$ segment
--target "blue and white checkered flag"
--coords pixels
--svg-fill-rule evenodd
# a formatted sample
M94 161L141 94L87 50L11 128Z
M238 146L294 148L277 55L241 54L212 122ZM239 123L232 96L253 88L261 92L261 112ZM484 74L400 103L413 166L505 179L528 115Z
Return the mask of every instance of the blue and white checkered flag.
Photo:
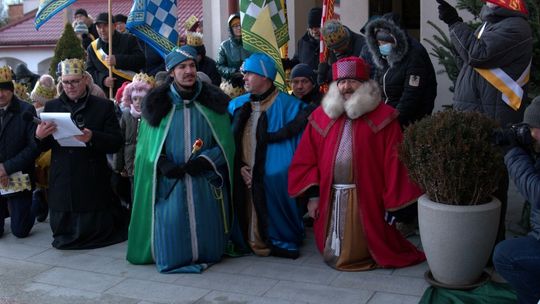
M164 58L176 45L178 38L178 31L176 27L177 19L177 9L176 0L135 0L132 8L129 14L126 26L130 32L150 45Z

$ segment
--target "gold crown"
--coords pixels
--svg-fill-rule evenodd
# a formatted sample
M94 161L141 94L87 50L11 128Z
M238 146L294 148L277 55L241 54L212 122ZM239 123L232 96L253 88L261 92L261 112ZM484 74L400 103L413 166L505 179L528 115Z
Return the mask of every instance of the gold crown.
M196 47L201 46L204 44L203 41L203 37L202 33L194 32L187 32L186 35L187 42L186 44L190 46Z
M20 83L14 82L14 94L20 99L24 101L30 101L30 98L28 92L27 86L24 85Z
M135 74L132 80L132 82L145 82L149 84L150 86L154 87L155 85L155 78L152 76L150 76L145 73L138 73L136 74Z
M229 81L223 81L220 85L220 89L232 99L244 94L246 92L244 87L236 87L232 85Z
M57 91L56 90L56 86L51 87L47 87L40 84L40 81L37 81L34 89L31 93L31 99L34 99L34 97L41 97L46 100L51 100L55 98L56 96Z
M63 76L72 75L84 75L85 70L84 65L84 61L80 59L73 58L71 59L66 59L62 61L59 63L61 75Z
M12 80L12 72L10 67L6 65L7 66L0 67L0 82L11 82Z
M187 31L191 31L194 26L199 22L198 18L194 15L191 15L184 23L184 27L186 30Z

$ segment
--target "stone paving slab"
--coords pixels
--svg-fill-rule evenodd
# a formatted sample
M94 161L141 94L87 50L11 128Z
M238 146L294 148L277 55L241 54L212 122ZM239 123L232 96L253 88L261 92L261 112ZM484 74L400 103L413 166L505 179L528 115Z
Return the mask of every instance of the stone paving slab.
M69 288L95 292L100 293L110 288L124 280L124 278L120 277L90 272L59 267L55 267L36 276L33 280L35 282L49 284Z
M281 281L265 295L290 301L294 303L304 302L322 304L332 303L333 304L366 303L372 295L372 291L355 288L343 288L324 285L295 282Z
M113 287L105 292L109 294L125 297L150 301L157 303L193 303L211 292L209 289L187 287L165 283L147 281L143 280L127 279L126 280Z
M253 276L212 272L212 267L203 275L182 274L176 275L177 279L174 283L182 286L199 287L203 286L206 288L218 291L229 292L249 295L262 296L271 288L275 286L278 282L278 280L264 278Z
M226 258L220 263L214 265L201 274L159 274L154 265L131 265L125 260L126 242L99 249L75 251L62 251L51 248L52 236L48 222L36 223L29 238L18 239L9 232L9 218L5 226L6 231L0 239L0 303L18 304L49 303L83 304L90 303L148 304L167 303L228 304L354 303L369 304L417 304L428 285L423 278L427 263L400 269L381 269L365 272L339 272L327 266L315 246L312 230L308 229L307 236L301 251L301 257L296 260L268 257L247 256L238 258ZM518 221L523 201L515 191L510 191L507 223ZM416 236L408 239L419 246L420 238Z

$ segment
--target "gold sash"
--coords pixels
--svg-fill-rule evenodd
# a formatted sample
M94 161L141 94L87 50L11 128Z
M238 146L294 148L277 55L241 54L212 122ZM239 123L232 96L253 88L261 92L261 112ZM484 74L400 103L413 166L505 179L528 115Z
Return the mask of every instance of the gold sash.
M104 49L97 49L97 45L99 38L91 42L91 44L92 48L95 54L97 59L106 67L108 67L108 66L105 61L105 57L108 55L102 50ZM132 81L133 77L136 73L132 71L117 69L113 66L112 68L112 72L116 75L121 77L130 81Z

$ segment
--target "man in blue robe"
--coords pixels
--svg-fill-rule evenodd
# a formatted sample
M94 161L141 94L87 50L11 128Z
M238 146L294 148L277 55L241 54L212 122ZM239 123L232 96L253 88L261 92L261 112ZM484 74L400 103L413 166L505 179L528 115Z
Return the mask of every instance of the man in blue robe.
M293 259L299 257L299 247L304 235L302 217L295 200L289 197L287 191L287 171L306 121L302 102L296 98L278 90L273 84L276 74L275 62L267 55L262 53L255 53L245 60L242 68L247 94L235 98L229 105L229 111L233 116L233 130L236 145L234 195L239 222L245 239L254 253L261 256L274 255Z
M196 78L196 51L191 46L176 47L166 58L166 67L174 81L156 88L148 94L142 105L142 118L136 151L134 182L134 201L129 232L127 260L134 264L155 263L159 272L170 273L198 273L220 260L225 250L231 225L229 192L230 170L234 157L234 147L227 108L229 98L215 87L202 82ZM203 143L199 150L191 146L200 139Z

